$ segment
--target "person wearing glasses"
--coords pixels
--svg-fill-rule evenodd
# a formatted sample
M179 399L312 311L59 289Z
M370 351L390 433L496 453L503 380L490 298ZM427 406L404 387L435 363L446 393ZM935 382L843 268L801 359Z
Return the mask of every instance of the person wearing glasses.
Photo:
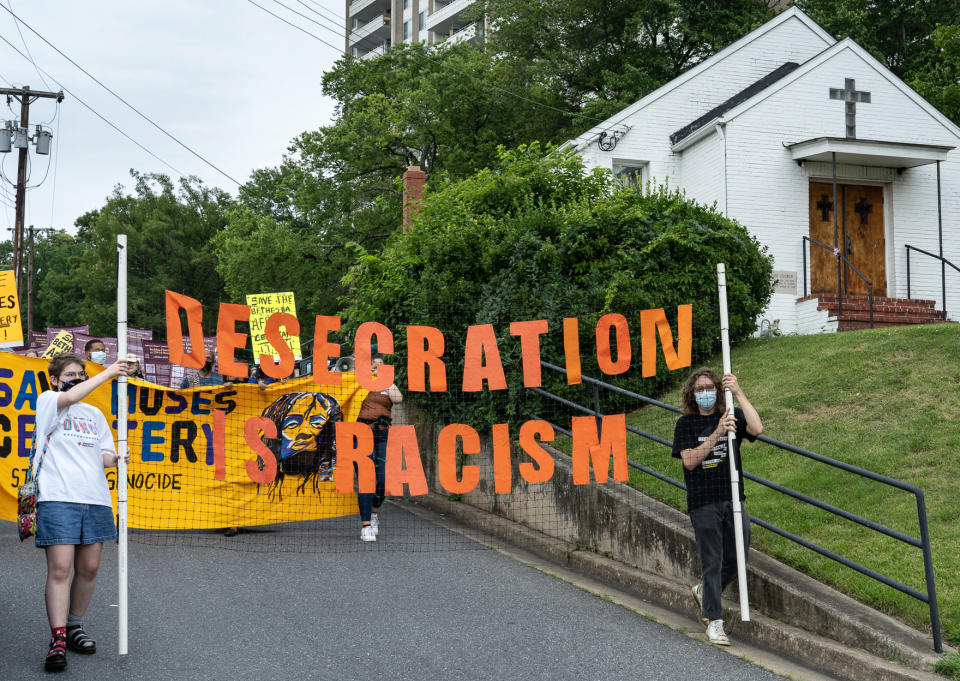
M692 588L700 620L704 624L709 642L720 645L731 645L723 626L721 596L723 589L737 577L735 534L727 433L734 432L733 453L736 468L740 472L739 497L744 500L742 471L739 448L744 438L752 442L764 431L759 415L747 398L734 375L726 373L721 380L711 369L701 368L694 372L685 383L681 398L682 414L675 427L672 455L682 460L687 496L688 511L694 531L701 571L701 581ZM731 413L721 405L725 389L729 389L740 406ZM750 534L749 516L743 507L742 522L745 552L749 550Z
M96 643L84 630L82 619L92 598L104 542L117 538L112 505L105 469L118 466L118 456L107 418L97 407L83 402L95 389L130 371L126 361L118 361L91 378L87 376L83 357L66 352L52 359L48 368L52 390L43 393L36 399L35 454L32 461L38 486L36 545L45 549L47 568L45 603L51 631L51 642L44 661L47 672L65 669L67 648L81 654L96 653Z

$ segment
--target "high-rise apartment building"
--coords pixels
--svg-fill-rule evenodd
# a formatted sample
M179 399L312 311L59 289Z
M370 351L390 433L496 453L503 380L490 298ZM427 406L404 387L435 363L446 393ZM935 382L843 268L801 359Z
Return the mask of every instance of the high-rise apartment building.
M474 0L351 0L346 1L345 52L358 57L370 57L382 54L394 43L419 41L432 44L448 40L461 41L482 39L484 31L484 21L475 17Z

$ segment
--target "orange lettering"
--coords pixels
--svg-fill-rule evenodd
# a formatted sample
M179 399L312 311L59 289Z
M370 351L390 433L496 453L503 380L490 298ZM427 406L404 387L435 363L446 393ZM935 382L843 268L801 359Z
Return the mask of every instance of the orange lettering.
M423 326L407 326L407 343L409 356L408 363L408 387L409 391L426 392L425 370L429 365L430 373L430 392L445 392L447 388L445 365L441 358L444 351L444 338L440 330L433 327Z
M602 416L601 431L598 439L596 418L592 416L572 417L572 457L573 481L575 485L584 485L590 483L590 468L592 464L595 479L599 483L607 483L611 456L613 460L613 480L622 482L628 480L628 470L626 446L626 425L625 414Z
M481 452L480 439L477 431L465 424L450 424L443 428L438 437L438 475L441 485L450 494L467 494L476 488L480 475L478 466L463 464L462 469L462 480L457 477L457 458L458 440L462 441L464 457Z
M328 368L328 359L340 357L340 346L336 343L328 341L329 332L338 332L341 327L341 321L339 317L324 316L318 315L316 318L313 353L313 383L316 385L341 386L341 374L337 372L331 372Z
M336 488L340 494L353 494L355 466L357 473L359 493L376 493L375 465L371 456L374 446L373 432L368 424L356 422L336 422L335 427L337 447Z
M692 305L678 305L677 322L677 343L675 351L671 329L663 309L641 310L641 343L642 377L650 377L656 375L656 335L659 335L667 368L673 370L690 366L692 347Z
M199 369L204 365L205 359L202 325L202 305L198 300L169 290L165 290L165 313L169 361L174 364L178 364L190 369ZM180 308L185 311L187 319L189 335L191 342L191 351L189 355L185 355L183 347L183 336L179 313Z
M506 389L506 381L497 344L494 327L490 324L468 326L465 344L465 353L462 391L467 392L474 392L481 391L483 387L483 381L487 380L489 390L501 390Z
M624 373L629 369L631 358L631 347L627 320L622 314L611 313L603 316L598 320L596 331L597 357L598 365L602 372L609 375L615 375ZM613 362L610 344L610 331L611 327L616 331L617 360Z
M548 320L535 320L533 321L513 322L510 326L510 335L519 336L521 344L522 366L524 381L524 387L538 387L542 386L540 358L540 335L548 332Z
M274 481L277 474L277 462L275 456L263 442L258 431L262 431L264 437L271 439L278 437L275 423L271 419L264 417L251 417L245 422L244 435L247 446L257 455L257 460L245 460L245 466L247 475L251 481L259 485L265 485ZM262 463L263 469L259 468Z
M359 385L363 388L372 392L379 392L387 389L394 383L394 366L385 364L380 366L376 377L372 377L372 358L371 345L372 337L376 335L378 342L378 352L391 354L394 350L392 334L388 328L382 324L375 322L364 322L358 328L355 335L355 373Z
M408 486L410 496L426 495L429 491L420 456L414 425L389 426L386 452L385 469L385 494L392 496L402 496L404 492L404 484ZM408 452L410 457L405 457Z

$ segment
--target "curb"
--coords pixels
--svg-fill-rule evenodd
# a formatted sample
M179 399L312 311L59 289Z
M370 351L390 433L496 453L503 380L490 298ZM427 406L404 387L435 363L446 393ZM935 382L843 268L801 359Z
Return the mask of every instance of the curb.
M416 497L408 502L454 518L463 525L530 552L540 557L582 573L674 611L694 616L694 609L688 586L589 551L576 549L566 543L520 524L465 504L448 500L434 493ZM739 609L725 605L727 632L745 642L774 651L807 667L850 681L945 681L943 677L931 671L912 668L839 643L773 619L754 611L749 622L739 621ZM938 658L932 654L920 655L927 664Z

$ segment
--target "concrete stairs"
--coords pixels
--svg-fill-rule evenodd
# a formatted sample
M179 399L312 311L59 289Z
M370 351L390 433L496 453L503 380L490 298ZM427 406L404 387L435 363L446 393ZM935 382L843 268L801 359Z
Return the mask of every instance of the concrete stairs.
M944 312L935 308L936 301L932 300L892 298L875 296L873 300L874 307L873 312L874 328L884 327L943 322L947 321ZM798 302L818 298L818 310L828 310L831 317L836 318L838 322L838 331L870 328L869 300L867 295L844 295L842 302L843 313L839 315L840 305L836 294L818 294L799 298Z

